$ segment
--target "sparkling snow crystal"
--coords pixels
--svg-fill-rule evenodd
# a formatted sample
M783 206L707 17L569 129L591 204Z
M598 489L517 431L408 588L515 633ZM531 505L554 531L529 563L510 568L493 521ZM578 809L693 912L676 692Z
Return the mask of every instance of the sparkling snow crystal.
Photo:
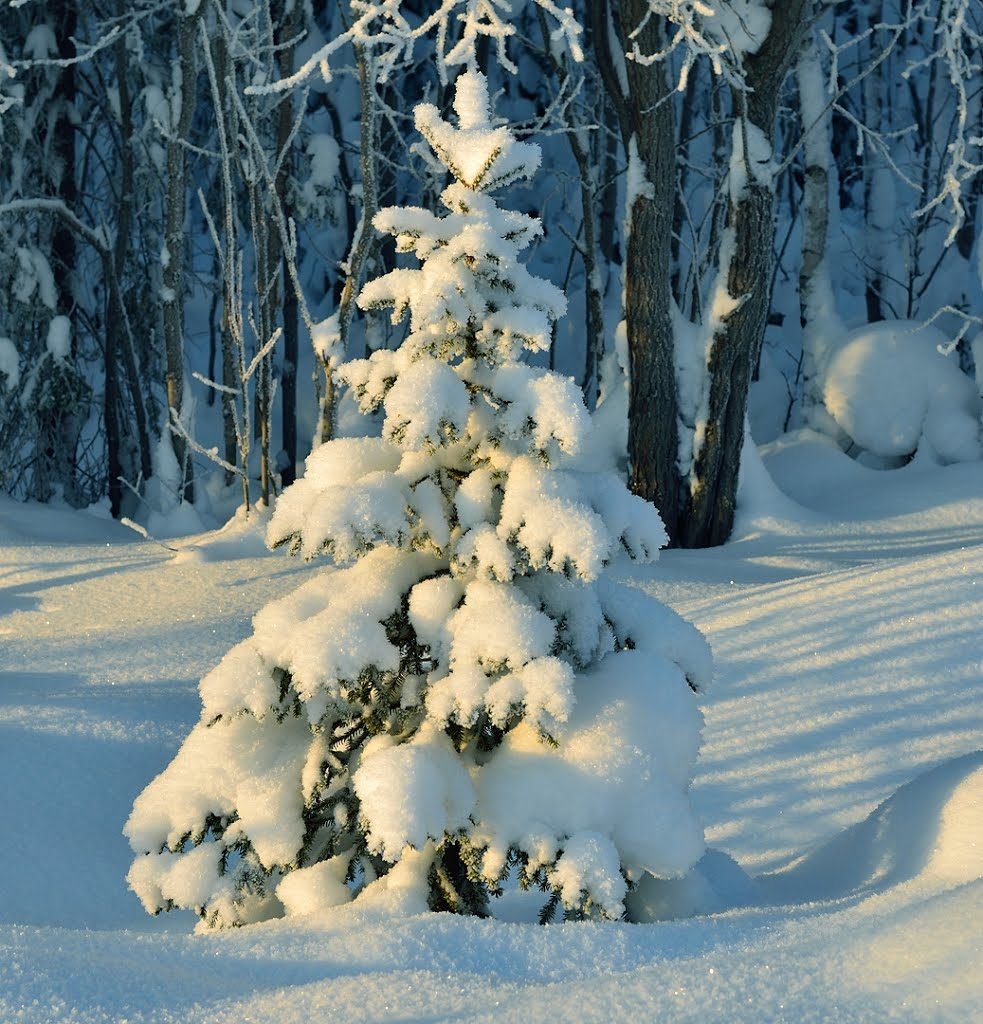
M710 653L699 632L657 601L606 576L615 556L651 563L667 539L656 509L628 492L621 478L573 468L591 423L574 382L520 360L549 346L552 322L566 310L562 293L524 268L519 255L541 229L537 219L498 208L492 190L536 172L540 150L493 120L486 80L471 69L458 77L455 126L427 104L416 108L416 126L454 179L442 193L445 215L414 208L384 208L374 221L419 261L367 283L357 300L363 309L389 307L395 320L409 316L409 335L397 351L381 350L339 369L364 412L383 411L381 437L328 441L308 458L306 475L281 497L269 524L268 541L310 558L326 553L335 565L256 615L254 632L201 681L202 716L169 767L138 797L125 831L137 855L128 879L148 911L193 906L207 925L239 924L269 916L320 913L351 899L404 912L432 909L485 915L508 876L544 890L544 921L562 905L570 916L620 917L630 888L648 873L662 878L683 875L702 854L702 832L687 795L702 728L694 692L710 680Z

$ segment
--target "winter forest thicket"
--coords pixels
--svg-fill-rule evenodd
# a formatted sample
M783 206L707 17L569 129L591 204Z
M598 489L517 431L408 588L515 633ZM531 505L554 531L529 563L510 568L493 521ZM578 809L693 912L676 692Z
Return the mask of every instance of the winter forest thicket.
M983 697L979 639L983 592L983 0L581 0L129 0L0 0L0 833L0 1021L306 1021L340 1009L356 1020L796 1021L971 1020L983 1000L978 922L983 914Z
M742 582L741 556L758 583L770 572L816 572L816 553L793 540L821 521L797 501L833 480L899 479L907 503L924 469L970 501L983 452L983 14L981 0L593 0L565 9L550 0L0 0L0 498L12 523L27 509L58 522L95 518L144 547L228 522L230 558L251 559L248 536L329 566L261 573L269 604L235 630L199 684L200 713L166 741L122 828L134 858L125 879L146 911L193 910L202 930L339 910L414 916L428 910L507 918L517 892L538 918L650 920L717 906L714 873L764 900L770 885L711 848L691 794L715 667L705 635L662 602L673 565ZM809 637L796 638L781 678L842 662L859 626L823 661ZM772 540L730 558L753 519ZM646 576L662 547L720 552L673 551L667 577ZM168 644L193 634L158 614ZM160 544L177 567L192 550ZM18 589L10 608L34 613Z
M979 458L979 400L973 342L980 332L981 7L977 0L867 0L863 3L667 0L594 1L562 9L548 0L320 3L310 0L8 1L0 7L0 485L11 496L83 506L107 500L112 512L153 528L182 513L188 523L221 519L239 502L269 501L295 478L310 450L331 437L372 434L339 370L346 361L398 346L408 327L355 300L364 283L407 264L391 236L372 227L378 211L395 206L436 210L448 175L413 126L418 103L449 113L457 76L469 66L486 74L497 116L544 151L537 173L506 190L507 205L543 222L526 255L528 269L564 293L568 310L533 360L574 378L636 493L657 503L673 545L706 547L729 535L750 394L750 430L759 444L801 424L832 435L851 456L884 468L921 456L945 462Z

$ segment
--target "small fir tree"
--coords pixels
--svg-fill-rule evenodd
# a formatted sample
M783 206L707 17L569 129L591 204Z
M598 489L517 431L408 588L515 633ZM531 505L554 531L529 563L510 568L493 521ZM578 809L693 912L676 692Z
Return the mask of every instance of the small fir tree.
M443 217L419 208L385 208L373 221L420 261L419 269L399 268L366 285L358 300L363 309L392 305L394 323L410 313L409 334L400 348L347 364L343 373L365 411L384 410L381 438L332 440L310 456L305 477L281 496L268 539L310 557L326 552L337 566L257 614L254 635L234 649L201 683L202 717L170 765L138 798L125 831L138 855L128 879L149 911L192 906L208 924L237 924L283 913L305 913L351 900L484 915L509 872L547 892L544 920L562 903L569 913L620 917L628 886L646 872L666 878L684 873L702 852L702 834L686 796L702 724L693 691L710 677L709 649L697 631L650 596L607 578L605 568L617 554L652 562L666 539L659 515L612 474L577 472L573 460L590 425L578 388L564 376L519 362L523 352L547 349L553 320L565 311L564 295L520 265L518 255L541 230L536 218L498 208L491 191L536 172L540 151L491 119L486 79L471 69L456 82L456 128L428 104L416 108L416 126L454 179L442 194Z

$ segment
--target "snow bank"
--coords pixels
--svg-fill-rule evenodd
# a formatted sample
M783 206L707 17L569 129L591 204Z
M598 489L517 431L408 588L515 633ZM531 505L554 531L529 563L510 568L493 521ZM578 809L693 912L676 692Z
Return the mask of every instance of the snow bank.
M967 885L983 878L983 750L948 761L903 785L863 820L795 860L786 869L760 876L756 881L759 901L782 903L840 899L848 896L871 895L902 884L928 888L951 888Z
M979 637L983 556L983 466L915 466L876 474L816 439L768 455L773 475L816 515L705 552L666 551L651 572L631 570L702 625L715 646L718 679L700 699L707 721L692 797L715 846L685 878L641 885L654 916L699 915L652 925L573 923L543 928L425 913L430 848L412 853L345 907L344 861L327 860L279 879L276 896L292 917L225 933L189 936L190 916L148 918L122 882L129 856L118 831L136 791L173 753L198 711L193 682L248 630L252 611L290 590L314 569L271 555L182 562L109 521L78 512L0 501L0 820L0 1020L31 1023L152 1021L156 1024L299 1024L340 1011L385 1024L406 1019L489 1022L649 1020L730 1024L974 1020L983 1001L979 946L983 883L979 878L980 737L983 733ZM756 905L756 873L784 866L804 883ZM812 859L848 830L837 858ZM518 909L504 898L494 912Z

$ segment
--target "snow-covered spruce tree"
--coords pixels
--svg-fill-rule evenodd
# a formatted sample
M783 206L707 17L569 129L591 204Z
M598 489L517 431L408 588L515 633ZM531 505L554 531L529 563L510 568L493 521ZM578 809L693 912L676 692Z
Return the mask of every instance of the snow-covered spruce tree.
M455 128L428 104L416 108L416 126L454 179L443 193L444 217L419 208L384 208L374 222L421 262L419 269L399 268L363 287L362 307L394 306L394 320L410 312L410 331L401 348L348 364L343 373L365 410L384 409L381 438L331 440L308 459L306 476L280 497L268 538L310 558L324 551L337 565L257 614L254 633L202 681L203 716L172 762L138 799L125 831L138 855L128 878L148 910L193 906L208 924L236 924L282 913L303 913L354 899L483 915L510 869L548 893L544 920L562 903L569 913L619 917L629 883L644 874L673 877L686 871L702 852L702 834L686 796L702 724L693 691L710 677L709 649L697 631L656 600L607 578L604 568L617 553L651 562L666 539L658 513L613 475L578 472L570 464L590 424L579 391L570 379L519 362L523 350L543 351L566 301L554 286L529 274L517 256L541 229L536 218L498 208L491 191L535 172L540 151L492 122L485 78L471 69L457 79Z

